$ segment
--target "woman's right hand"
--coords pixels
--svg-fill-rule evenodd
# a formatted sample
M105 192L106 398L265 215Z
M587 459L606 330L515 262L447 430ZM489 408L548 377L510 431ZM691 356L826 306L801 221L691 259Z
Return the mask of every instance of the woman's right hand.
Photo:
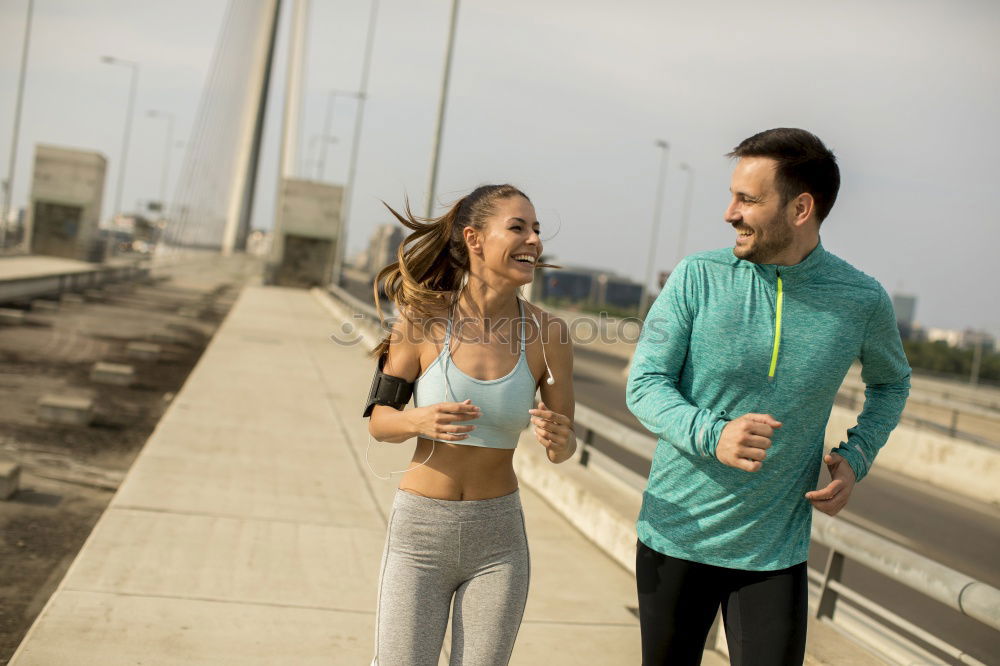
M447 441L462 441L468 437L468 433L475 429L475 425L464 425L460 423L478 418L481 414L481 410L468 399L462 402L444 402L408 410L403 413L408 415L414 431L420 436Z

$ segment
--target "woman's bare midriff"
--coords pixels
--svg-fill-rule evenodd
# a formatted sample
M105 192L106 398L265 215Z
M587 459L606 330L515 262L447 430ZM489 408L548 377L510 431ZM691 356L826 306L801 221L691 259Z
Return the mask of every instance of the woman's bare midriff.
M517 478L512 467L513 449L500 449L435 442L420 438L414 453L411 466L421 462L430 454L433 446L433 453L427 463L409 471L401 478L399 489L425 497L444 500L477 500L494 498L510 494L518 488Z

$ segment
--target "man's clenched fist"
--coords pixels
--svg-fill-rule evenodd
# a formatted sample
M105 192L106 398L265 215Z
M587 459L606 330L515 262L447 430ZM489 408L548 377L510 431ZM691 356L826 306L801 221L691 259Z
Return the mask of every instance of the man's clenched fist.
M725 465L751 472L759 471L768 451L771 446L774 430L781 427L781 423L768 414L760 414L748 413L728 423L723 430L716 451L716 457Z

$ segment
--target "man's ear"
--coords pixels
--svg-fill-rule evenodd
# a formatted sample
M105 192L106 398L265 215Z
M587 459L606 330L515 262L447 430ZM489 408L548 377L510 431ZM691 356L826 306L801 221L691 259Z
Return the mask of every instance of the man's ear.
M815 210L815 201L812 195L807 192L803 192L789 202L790 215L792 216L792 224L796 226L800 226L804 224L814 216Z
M462 229L464 239L467 245L470 254L482 255L482 243L478 231L470 226L467 226Z

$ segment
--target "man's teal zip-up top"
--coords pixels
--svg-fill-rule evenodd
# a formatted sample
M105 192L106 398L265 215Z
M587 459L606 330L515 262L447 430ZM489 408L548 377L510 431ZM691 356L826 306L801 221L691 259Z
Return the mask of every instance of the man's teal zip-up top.
M778 570L807 560L813 508L804 495L815 488L822 465L825 427L837 392L852 362L860 359L867 397L858 421L835 452L843 456L861 481L898 421L908 395L910 370L902 348L890 299L879 283L819 246L795 266L762 265L736 258L730 248L690 255L677 266L648 314L633 358L627 389L627 405L642 424L659 438L637 525L639 539L653 550L678 558L743 570ZM726 466L714 456L725 423L748 413L768 413L784 425L776 431L760 471L752 473Z

